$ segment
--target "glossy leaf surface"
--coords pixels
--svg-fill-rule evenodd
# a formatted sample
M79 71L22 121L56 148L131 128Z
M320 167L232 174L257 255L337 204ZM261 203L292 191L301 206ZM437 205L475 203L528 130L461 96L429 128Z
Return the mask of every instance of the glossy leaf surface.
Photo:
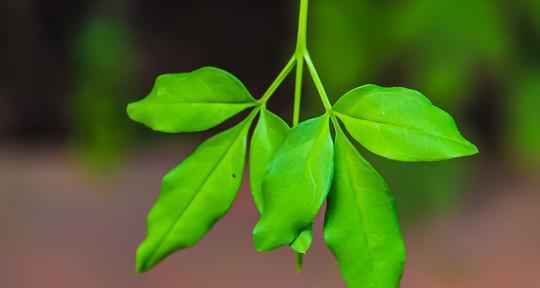
M177 250L189 247L197 243L218 220L228 211L236 196L242 181L246 150L247 135L253 117L250 117L238 125L214 136L199 146L196 151L165 176L162 183L160 194L148 217L148 236L137 250L137 271L143 272L151 268L168 255Z
M249 107L256 105L256 102L245 87L236 77L221 69L210 67L204 67L192 72L175 74L165 74L158 77L151 93L142 100L128 105L127 111L131 119L144 124L157 131L173 133L203 131L216 126L238 113Z
M373 85L365 85L351 91L338 100L334 107L336 115L342 120L350 134L365 147L372 152L390 159L404 161L432 161L448 159L476 154L479 150L461 135L452 117L447 113L434 105L424 96L420 93L410 89L398 87L386 88Z
M266 168L272 159L277 149L286 137L290 129L286 122L281 119L280 117L265 109L261 109L259 120L252 137L250 148L250 182L252 194L257 208L261 214L263 210L262 187L262 181Z
M287 136L290 130L289 126L280 117L265 109L261 109L259 121L252 137L250 149L250 179L252 194L257 208L262 215L263 208L262 185L263 176L266 168L271 161L277 149ZM297 253L304 254L309 250L312 242L312 232L311 227L301 233L295 241L291 244L291 248Z
M310 247L311 247L313 234L312 233L312 225L310 225L304 229L297 237L293 243L291 245L292 250L300 254L306 254Z
M382 178L366 160L362 157L340 129L336 132L335 157L335 171L332 190L329 194L324 229L324 237L327 244L335 256L345 280L351 288L376 287L399 287L405 259L405 251L400 231L394 200Z
M330 188L333 171L333 145L328 125L328 114L320 117L306 121L293 128L276 152L275 156L266 169L262 187L264 206L264 210L261 218L254 229L253 233L255 246L260 251L266 251L290 244L298 237L301 232L310 226L322 204Z

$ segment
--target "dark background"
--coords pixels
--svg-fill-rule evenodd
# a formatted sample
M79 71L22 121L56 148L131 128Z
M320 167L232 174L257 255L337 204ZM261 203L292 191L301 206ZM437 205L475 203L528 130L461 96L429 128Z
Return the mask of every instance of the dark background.
M294 257L286 248L269 254L257 254L251 244L251 230L258 217L245 183L232 210L196 247L176 254L145 275L134 275L134 251L145 234L145 217L158 192L160 178L210 134L236 122L236 118L206 134L166 135L154 133L126 118L125 105L146 96L158 74L187 71L209 65L223 68L238 76L258 99L292 53L296 39L297 1L128 1L1 0L0 13L0 287L344 287L336 265L321 239L320 222L302 275L294 272ZM465 1L311 0L308 43L316 65L333 100L354 87L369 83L410 87L423 92L438 106L450 112L467 138L480 147L480 155L438 163L397 163L366 154L388 183L397 200L408 251L403 287L535 287L537 281L535 272L539 271L540 212L536 207L540 197L540 2L533 0L507 1L475 0ZM289 80L272 99L270 107L291 122L292 86ZM323 111L310 81L306 81L302 120Z

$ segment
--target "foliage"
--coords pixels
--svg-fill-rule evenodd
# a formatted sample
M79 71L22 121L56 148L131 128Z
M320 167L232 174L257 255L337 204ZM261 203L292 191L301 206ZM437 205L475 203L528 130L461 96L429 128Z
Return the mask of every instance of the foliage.
M137 251L137 271L143 272L151 268L172 252L195 245L231 206L241 183L245 161L248 133L256 116L260 115L251 141L250 166L250 182L255 203L262 216L252 232L257 251L267 251L289 245L298 253L298 266L311 243L312 223L324 202L328 201L324 231L325 241L335 256L345 279L350 287L398 287L405 259L405 252L393 198L382 178L355 148L342 128L342 123L351 136L370 151L385 158L401 161L436 161L472 155L478 152L477 148L462 136L451 116L433 104L419 92L399 87L387 88L374 85L364 85L347 93L332 105L306 46L308 0L301 0L297 48L290 60L260 99L256 100L234 76L220 69L207 67L192 72L159 76L149 97L128 106L128 113L131 118L157 131L172 133L202 131L212 128L245 109L251 108L249 115L239 124L212 137L199 146L197 150L164 177L160 195L148 216L148 235ZM266 105L276 90L296 66L296 82L293 122L292 129L279 117L266 109ZM306 64L325 109L321 116L299 123L304 64Z
M462 123L467 132L476 132L494 154L501 152L507 153L505 161L540 165L540 153L537 128L540 122L535 119L537 113L530 113L540 97L532 82L538 82L540 39L540 1L438 0L387 1L367 0L319 0L313 2L311 53L316 58L330 95L341 95L356 83L376 81L388 85L399 83L419 90L459 119L480 119L475 123ZM420 220L448 210L460 197L472 166L466 161L451 161L440 163L405 164L388 161L367 155L367 159L380 169L385 171L385 178L391 186L399 187L399 191L394 191L402 221Z
M524 161L533 165L538 165L540 162L540 113L537 112L540 105L540 83L538 79L540 79L540 71L528 72L528 76L519 77L519 87L512 96L506 103L508 123L506 128L507 132L507 141L512 145L520 148L515 150Z
M130 138L130 130L126 119L118 114L123 110L123 99L119 96L128 94L131 74L125 72L132 70L134 57L130 47L129 32L122 22L107 16L93 16L84 25L81 34L74 44L76 73L77 77L72 105L74 127L75 132L73 136L76 150L86 164L97 170L105 169L109 172L115 167Z

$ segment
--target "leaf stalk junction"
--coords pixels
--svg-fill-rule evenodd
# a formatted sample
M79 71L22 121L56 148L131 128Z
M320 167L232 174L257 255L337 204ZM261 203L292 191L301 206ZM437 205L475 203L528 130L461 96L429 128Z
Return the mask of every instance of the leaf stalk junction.
M328 95L317 70L314 64L307 47L307 28L308 20L309 0L300 0L300 8L298 30L296 49L290 59L266 91L258 102L260 107L265 107L267 103L295 67L296 69L293 118L293 127L299 124L300 118L300 113L303 83L304 77L304 63L307 67L311 78L319 95L327 113L331 113L332 107ZM336 124L335 117L332 117L333 122Z

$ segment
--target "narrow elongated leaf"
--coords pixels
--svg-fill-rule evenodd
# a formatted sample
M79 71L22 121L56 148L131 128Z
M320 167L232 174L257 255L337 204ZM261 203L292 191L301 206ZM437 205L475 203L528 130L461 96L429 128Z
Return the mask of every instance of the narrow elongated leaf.
M258 251L267 251L285 245L291 244L299 235L303 231L310 226L327 195L331 182L333 171L333 145L328 125L328 114L320 117L306 121L293 128L276 152L275 156L266 169L262 187L264 208L261 218L254 229L253 233L255 245Z
M349 92L338 100L334 107L334 113L341 119L352 136L365 147L372 152L390 159L404 161L435 161L471 155L478 153L478 149L461 135L452 117L447 113L432 104L427 98L417 91L399 87L387 88L371 85L365 85Z
M335 171L332 190L329 194L324 229L324 237L327 244L337 259L341 272L350 288L383 287L387 288L398 287L403 271L403 266L405 259L405 251L398 222L394 200L382 178L374 169L357 151L340 129L336 132L335 157Z
M204 67L192 72L175 74L165 74L158 77L151 93L142 100L128 105L127 112L131 119L144 124L157 131L173 133L180 132L186 132L203 131L216 126L238 113L249 107L256 105L256 101L241 82L234 76L223 70L212 67Z
M250 151L250 180L253 197L257 208L262 215L263 208L262 185L263 176L266 168L272 159L278 147L288 135L290 128L280 117L265 109L262 109L258 123L251 140ZM291 248L297 253L304 254L309 250L312 240L312 232L311 227L302 232L296 240L291 244Z
M148 216L148 236L137 250L137 271L143 272L151 268L165 257L177 250L189 247L197 243L218 220L228 211L234 200L242 181L246 150L247 135L253 116L251 116L238 125L212 137L199 146L196 151L165 176L162 183L160 195Z

